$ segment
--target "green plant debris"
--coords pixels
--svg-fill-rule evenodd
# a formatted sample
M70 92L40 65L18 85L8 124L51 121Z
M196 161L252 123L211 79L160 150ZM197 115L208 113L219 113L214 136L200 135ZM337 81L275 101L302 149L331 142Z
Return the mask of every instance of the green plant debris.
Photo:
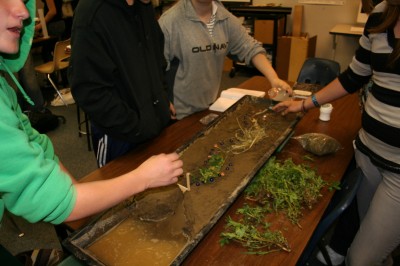
M237 222L232 219L228 217L226 228L226 231L221 234L221 238L220 243L222 246L227 244L232 241L237 242L241 244L248 249L247 253L252 254L257 254L261 255L282 250L290 252L290 249L288 245L287 241L280 231L271 231L269 228L271 224L265 223L261 230L257 228L253 225L249 223L245 223Z
M332 182L328 188L329 191L338 190L340 190L341 189L340 184L340 182L339 181L336 181Z
M285 160L282 164L276 161L275 157L271 157L268 161L260 170L256 175L254 180L245 191L246 197L257 202L263 207L269 202L275 211L284 211L292 223L298 224L298 220L301 216L303 207L311 209L313 205L321 195L320 191L327 183L312 169L308 166L303 164L299 165L294 164L291 159Z
M258 206L252 207L247 204L246 203L243 207L238 209L237 212L238 213L243 215L243 219L248 222L262 223L264 221L265 217L266 214L271 213L272 209L264 206L265 207Z
M204 166L189 172L192 177L192 181L197 185L211 183L215 181L217 177L225 176L223 169L231 170L232 163L228 162L227 158L246 152L263 139L267 137L267 134L264 128L260 126L255 116L260 115L268 111L267 109L250 116L245 116L240 119L236 118L239 128L236 132L235 136L225 141L221 140L218 144L215 144L211 149L207 159L204 163Z
M209 155L207 160L205 161L205 165L202 167L198 168L196 172L190 173L192 174L194 183L198 184L203 183L203 184L210 183L214 182L217 177L220 177L226 175L222 171L222 169L226 161L226 155L221 152L217 151ZM217 144L215 147L218 148Z
M302 214L302 210L306 207L311 209L313 205L321 197L320 190L327 184L316 172L306 165L296 165L290 158L282 163L277 162L275 157L271 157L268 161L259 171L256 175L253 181L245 191L246 199L252 202L252 206L246 203L236 211L242 216L238 222L233 220L229 217L224 231L221 235L220 244L224 245L232 241L240 243L248 250L248 254L265 254L281 250L290 252L290 248L288 242L280 230L270 231L270 223L266 222L266 214L273 212L284 212L291 222L300 226L298 221Z

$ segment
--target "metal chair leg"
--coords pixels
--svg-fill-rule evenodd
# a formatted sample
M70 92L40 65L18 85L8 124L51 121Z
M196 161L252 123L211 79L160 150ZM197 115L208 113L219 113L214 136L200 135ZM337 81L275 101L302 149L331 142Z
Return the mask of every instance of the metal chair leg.
M92 150L91 145L90 128L89 121L88 117L86 113L84 113L84 119L82 122L81 118L81 114L80 109L78 103L77 106L77 112L78 130L78 134L80 138L82 135L86 135L88 146L88 150L90 151ZM85 124L85 131L82 130L82 124Z
M53 87L60 98L64 104L65 106L69 106L68 105L65 101L61 93L58 89L54 82L51 78L50 74L47 74L47 77Z
M76 104L77 110L77 114L78 130L78 136L80 137L82 136L81 123L82 125L81 120L80 109L78 104Z
M84 119L85 119L86 135L87 139L88 149L90 151L92 150L91 146L91 142L90 129L89 120L87 114L85 113Z

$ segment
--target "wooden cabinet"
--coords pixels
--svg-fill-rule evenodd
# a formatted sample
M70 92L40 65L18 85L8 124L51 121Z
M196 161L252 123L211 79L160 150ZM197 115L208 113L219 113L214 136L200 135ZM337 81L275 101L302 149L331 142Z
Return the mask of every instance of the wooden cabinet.
M276 44L275 35L278 37L285 35L285 18L279 18L281 19L273 20L255 19L254 22L254 33L253 37L257 40L261 42L266 45L273 45L275 42ZM275 33L276 30L276 35Z

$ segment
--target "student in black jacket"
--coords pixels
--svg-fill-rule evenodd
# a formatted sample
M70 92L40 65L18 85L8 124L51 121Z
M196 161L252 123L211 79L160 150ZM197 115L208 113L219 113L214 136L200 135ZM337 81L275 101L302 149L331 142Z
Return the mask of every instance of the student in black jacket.
M72 53L69 72L69 79L74 99L90 118L92 125L92 136L99 167L130 150L137 145L154 137L169 123L172 117L173 108L168 99L168 94L163 81L164 77L165 61L163 53L164 37L155 17L154 10L149 0L81 0L75 11L72 33Z

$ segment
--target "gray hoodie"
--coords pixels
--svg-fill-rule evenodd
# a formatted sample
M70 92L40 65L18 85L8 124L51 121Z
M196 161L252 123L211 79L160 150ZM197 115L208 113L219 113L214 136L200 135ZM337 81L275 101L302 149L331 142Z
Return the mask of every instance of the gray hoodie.
M250 65L252 58L257 54L266 52L261 43L252 38L236 17L226 10L220 2L214 1L217 8L213 32L213 36L210 35L206 25L199 18L195 12L190 0L181 0L164 13L159 20L160 25L163 31L165 38L165 48L164 53L169 65L170 70L168 74L169 85L173 90L173 102L176 109L178 120L182 118L196 112L207 109L216 99L218 95L225 57L229 54ZM175 62L180 62L175 74L173 70Z

